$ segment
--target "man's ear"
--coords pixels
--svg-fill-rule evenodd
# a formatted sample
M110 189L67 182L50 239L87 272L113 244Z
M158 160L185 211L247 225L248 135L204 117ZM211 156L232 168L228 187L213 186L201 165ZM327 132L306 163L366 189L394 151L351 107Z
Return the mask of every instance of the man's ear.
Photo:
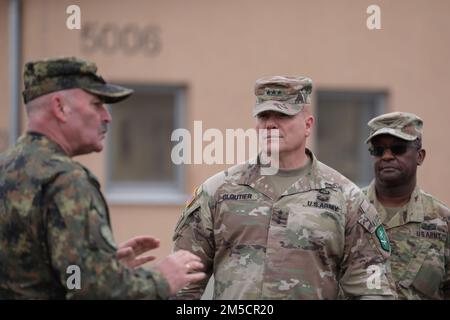
M314 117L311 115L306 115L305 120L305 136L308 137L311 135L314 123Z
M417 160L417 164L418 166L422 165L425 159L426 155L426 151L425 149L421 149L420 151L419 149Z
M56 94L51 97L50 104L50 106L51 112L56 119L60 122L65 123L68 121L68 113L67 115L68 108L65 104L64 98L61 94Z

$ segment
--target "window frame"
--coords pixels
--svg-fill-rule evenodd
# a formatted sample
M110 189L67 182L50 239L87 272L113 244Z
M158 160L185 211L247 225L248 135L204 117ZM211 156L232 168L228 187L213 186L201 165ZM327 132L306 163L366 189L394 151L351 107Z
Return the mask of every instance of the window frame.
M364 100L373 105L373 107L369 108L364 111L367 116L368 121L364 122L360 120L359 127L359 132L366 134L361 137L361 141L365 141L367 139L369 130L366 123L371 119L386 112L387 112L388 91L384 90L345 89L322 88L315 91L315 104L314 113L317 120L314 136L316 143L317 156L320 162L323 160L325 164L332 166L336 170L340 172L340 168L335 167L325 159L321 159L319 146L320 142L319 136L320 118L318 118L320 105L320 99L345 99L352 100L350 99ZM366 147L359 147L357 158L363 163L367 163L367 166L363 165L357 174L359 176L358 180L351 180L361 188L370 184L374 177L373 174L373 160L368 151L369 145L365 144Z
M190 197L185 192L185 188L186 170L185 165L175 165L175 178L174 183L146 182L126 181L128 182L113 182L111 177L113 160L112 156L112 133L106 138L107 150L106 154L105 191L107 201L112 204L134 204L179 205L184 203ZM157 93L168 93L173 94L175 99L173 124L175 129L185 127L184 123L186 118L186 87L179 85L148 85L127 83L123 85L134 90L135 93L142 93L146 94ZM117 106L108 106L114 122L114 108Z

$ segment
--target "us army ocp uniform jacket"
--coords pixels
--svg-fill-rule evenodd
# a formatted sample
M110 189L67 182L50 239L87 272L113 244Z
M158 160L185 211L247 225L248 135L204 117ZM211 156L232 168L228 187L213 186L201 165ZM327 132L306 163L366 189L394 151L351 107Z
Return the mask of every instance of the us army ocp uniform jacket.
M201 257L208 274L215 274L214 299L337 299L340 286L345 296L351 298L378 297L392 297L389 282L385 272L385 262L389 255L390 247L378 216L358 187L334 170L321 163L307 149L307 154L312 160L312 170L277 199L266 177L260 175L260 165L247 163L235 166L210 178L196 190L194 199L186 208L176 227L174 238L175 250L186 249ZM200 298L208 279L202 282L188 286L178 294L178 298Z
M388 221L384 221L384 225L392 246L391 263L392 274L399 299L450 299L450 225L449 221L450 215L450 209L442 203L416 186L405 209L397 213ZM363 190L367 195L370 201L381 215L386 211L376 198L375 185L373 181L369 187Z

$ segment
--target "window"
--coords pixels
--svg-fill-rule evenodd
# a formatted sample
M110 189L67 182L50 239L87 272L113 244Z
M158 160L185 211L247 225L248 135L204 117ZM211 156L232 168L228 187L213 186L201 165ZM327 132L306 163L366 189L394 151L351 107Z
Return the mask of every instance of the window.
M183 126L181 122L184 117L184 89L179 87L128 86L135 90L134 94L129 98L110 107L113 119L108 142L107 191L108 200L113 202L164 203L181 203L186 200L183 191L183 167L174 165L171 160L171 152L173 144L171 136L173 130Z
M368 136L368 131L367 122L374 117L384 112L386 93L370 92L317 91L317 141L317 155L319 160L332 167L357 184L361 187L368 185L373 177L372 160L368 150L368 145L364 142Z

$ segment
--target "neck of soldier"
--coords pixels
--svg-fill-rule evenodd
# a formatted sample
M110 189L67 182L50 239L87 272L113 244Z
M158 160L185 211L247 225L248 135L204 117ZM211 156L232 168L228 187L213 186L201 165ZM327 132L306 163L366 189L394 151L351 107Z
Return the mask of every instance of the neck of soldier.
M279 165L280 169L295 169L303 167L308 164L308 157L305 152L305 146L302 146L302 147L294 151L292 151L280 152L279 157Z
M36 132L42 134L52 141L60 146L66 154L70 157L74 156L72 149L69 142L65 138L58 126L51 123L47 123L40 121L33 120L35 121L29 121L27 125L27 132Z
M383 206L392 208L401 207L408 203L410 200L411 195L414 190L416 186L416 175L411 180L406 183L394 185L377 180L375 182L376 195L378 200Z

